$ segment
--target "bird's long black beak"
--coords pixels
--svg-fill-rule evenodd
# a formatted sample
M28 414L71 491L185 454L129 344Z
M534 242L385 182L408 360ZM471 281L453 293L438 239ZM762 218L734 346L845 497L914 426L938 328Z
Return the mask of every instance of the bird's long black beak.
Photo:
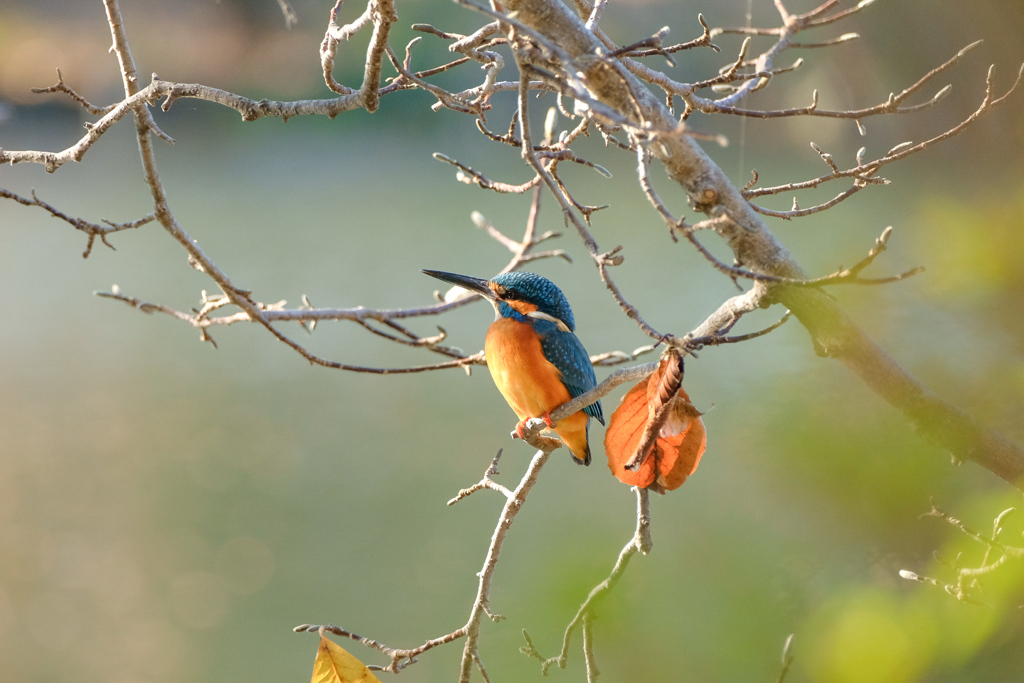
M423 273L435 278L461 287L467 290L481 294L491 300L495 300L495 294L488 285L488 280L479 278L442 271L426 270L422 270Z

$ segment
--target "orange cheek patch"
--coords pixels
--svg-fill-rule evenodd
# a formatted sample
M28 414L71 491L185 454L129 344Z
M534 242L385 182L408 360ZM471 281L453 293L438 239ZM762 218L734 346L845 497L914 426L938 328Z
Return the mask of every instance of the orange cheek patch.
M538 305L522 301L505 301L508 305L521 314L526 315L537 310L538 310Z

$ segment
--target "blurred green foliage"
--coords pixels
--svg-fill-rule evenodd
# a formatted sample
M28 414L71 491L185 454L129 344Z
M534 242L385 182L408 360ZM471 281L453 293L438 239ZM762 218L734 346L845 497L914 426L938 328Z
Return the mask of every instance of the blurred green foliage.
M316 649L315 638L289 633L295 624L334 622L394 646L412 646L464 624L501 499L483 491L449 509L443 503L479 477L499 447L505 449L499 481L517 482L530 451L506 437L515 420L483 371L380 378L315 369L253 326L215 329L216 351L188 327L90 296L116 282L127 294L188 310L211 285L156 226L118 235L83 261L84 236L36 211L3 201L0 206L0 667L3 680L152 681L305 680ZM957 602L937 588L899 579L900 568L951 582L950 562L976 567L985 550L939 519L917 517L936 504L980 531L1021 496L970 464L959 467L911 433L902 419L840 366L814 357L805 332L792 322L764 339L706 351L687 363L687 391L706 413L710 446L699 471L678 492L653 501L655 550L635 559L595 621L597 664L608 681L773 681L786 635L796 632L792 681L1019 681L1024 671L1024 576L1019 561L984 579L986 607ZM219 265L263 301L311 299L316 306L407 306L428 303L435 284L418 273L423 266L486 275L502 267L509 255L468 221L477 209L512 236L524 225L528 201L464 186L429 154L440 150L504 181L526 180L517 152L488 144L462 116L428 111L429 95L403 92L385 99L378 114L242 124L236 114L202 102L180 101L157 120L178 142L157 152L175 214ZM872 267L882 275L925 264L924 275L890 287L835 292L868 331L935 391L1019 442L1024 441L1021 318L1024 123L1018 96L958 138L885 171L893 185L868 189L829 213L771 226L813 275L859 260L886 224L896 227L890 250ZM956 95L920 116L867 121L869 137L834 121L740 122L693 117L695 128L728 134L729 148L709 148L727 171L744 180L754 166L767 185L819 175L824 169L808 140L849 161L862 144L873 153L944 131L978 106L985 64L995 61L1000 92L1023 59L1020 2L879 3L842 28L865 37L838 50L806 53L807 70L755 97L752 106L803 103L815 87L836 106L875 104L979 37L988 42L952 76ZM524 627L545 656L556 654L564 628L592 587L604 578L634 528L634 495L609 476L598 454L588 470L556 452L508 538L495 583L491 607L509 619L483 625L483 657L493 680L539 681L539 666L519 653ZM141 73L229 88L254 97L323 97L316 51L329 2L294 2L301 24L288 33L271 0L149 3L121 2ZM99 3L0 2L0 146L59 150L79 137L84 115L55 97L38 104L24 89L53 82L53 68L97 103L117 97L118 80ZM616 174L612 182L579 168L566 174L581 201L613 204L593 220L601 246L626 246L616 281L658 328L685 333L735 289L688 249L672 243L632 181L634 162L590 139L583 151ZM41 197L86 219L130 220L149 211L131 124L121 124L79 163L50 176L37 167L0 167L0 187ZM646 342L608 298L572 234L558 240L577 260L535 263L567 292L589 350L633 349ZM625 44L670 23L675 39L695 35L697 10L713 24L742 24L745 2L681 7L669 2L612 2L606 15L609 34ZM323 355L356 363L398 365L424 362L416 351L386 347L353 326L322 324L310 338L296 326L282 329ZM414 21L467 32L481 19L446 2L401 2L395 46L412 38ZM476 305L439 320L456 346L477 350L491 313ZM416 681L451 681L462 647L434 649L401 676ZM680 57L679 79L714 72L736 47L722 38L723 53ZM347 48L338 77L359 81L364 37ZM413 55L425 65L448 55L443 43L427 35ZM499 96L488 124L502 132L512 100ZM574 645L568 669L551 677L583 680L582 654ZM563 230L552 200L545 199L540 229ZM1011 516L1003 542L1022 545L1020 522ZM778 318L768 310L743 321L747 332ZM754 21L772 21L772 4L756 1ZM683 213L683 201L655 178L668 203ZM435 321L417 321L417 332L433 333Z

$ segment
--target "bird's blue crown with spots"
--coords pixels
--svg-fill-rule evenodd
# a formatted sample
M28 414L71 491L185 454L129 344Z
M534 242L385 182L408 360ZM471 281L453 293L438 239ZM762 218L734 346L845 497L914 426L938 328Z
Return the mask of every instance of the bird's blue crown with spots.
M507 272L493 278L493 282L505 288L512 296L526 302L535 304L540 312L550 315L562 321L571 331L575 330L574 318L569 304L563 293L553 282L542 276L533 273L523 272ZM502 301L501 305L509 310L502 310L502 315L508 316L512 309Z

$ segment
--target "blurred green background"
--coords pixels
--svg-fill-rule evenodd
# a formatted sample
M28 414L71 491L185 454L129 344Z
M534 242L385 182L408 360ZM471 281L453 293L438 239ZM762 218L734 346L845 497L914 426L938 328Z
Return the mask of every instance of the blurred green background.
M0 678L9 681L151 682L298 681L309 677L316 637L290 633L295 624L333 622L396 647L411 647L464 624L501 499L484 491L448 509L444 502L478 479L498 448L506 448L499 481L514 485L532 451L506 437L515 420L483 369L381 378L314 368L254 325L215 329L216 350L183 324L92 296L116 283L126 294L188 310L212 283L188 266L180 248L156 225L115 235L83 261L84 236L37 210L3 201L0 208ZM948 456L917 439L899 415L836 363L814 357L806 332L792 322L765 339L703 352L687 364L687 390L706 415L710 444L700 469L681 490L653 501L654 552L635 559L595 624L597 663L607 681L771 681L787 634L796 633L793 681L1020 681L1024 675L1024 578L1018 561L986 582L985 607L957 602L937 589L899 579L900 568L951 579L941 560L978 564L982 551L936 518L918 518L934 502L980 531L1021 495L976 466L951 467ZM401 307L428 304L435 286L421 267L490 275L509 255L469 221L477 209L513 237L524 225L529 198L501 196L462 184L430 154L442 151L501 181L527 180L517 152L485 141L465 116L428 110L432 97L414 91L386 97L378 113L243 123L233 111L185 99L156 120L178 142L156 148L163 179L178 220L225 271L260 300L333 306ZM869 333L936 392L1019 443L1023 442L1024 126L1024 91L959 137L883 172L894 184L868 189L828 213L770 225L812 275L860 260L885 225L895 226L890 250L872 269L879 276L925 264L924 275L884 288L846 288L834 292ZM872 159L903 140L919 141L950 128L978 106L990 62L1001 93L1024 60L1024 5L1018 2L891 0L816 35L858 31L864 38L831 50L792 51L810 63L750 101L755 107L803 106L818 87L823 107L876 105L979 37L987 41L920 98L952 82L952 96L919 116L866 120L866 139L848 122L797 119L770 122L692 117L695 129L728 135L728 148L708 147L726 171L743 182L756 167L765 186L821 175L826 169L807 143L813 140L847 166L861 145ZM524 627L545 656L556 654L563 629L593 585L605 577L635 524L633 493L609 476L599 454L585 471L557 451L509 535L490 603L507 621L482 626L482 655L493 681L539 681L539 665L518 653ZM121 2L139 73L277 99L324 97L317 51L331 2L294 0L299 25L287 31L274 0ZM57 67L70 85L97 104L117 100L120 83L100 2L0 0L0 147L60 150L79 138L86 115L63 98L28 92L54 82ZM626 247L616 281L655 327L681 335L735 290L687 246L672 244L632 179L636 160L589 139L580 152L615 173L612 181L581 169L564 169L579 200L612 207L595 215L593 233L603 248ZM76 217L127 222L150 211L131 124L124 121L77 163L50 175L32 164L0 168L0 188L41 197ZM607 296L576 237L554 242L577 258L534 264L565 290L576 311L579 335L592 353L647 343ZM699 35L698 10L712 26L743 24L747 2L611 2L605 30L624 45L669 24L677 41ZM351 324L321 324L309 338L296 325L282 329L317 353L350 363L406 366L433 358L385 345ZM444 1L401 1L391 44L401 49L418 21L465 34L482 19ZM444 324L453 344L476 351L492 314L481 303L412 327L423 335ZM401 675L411 681L451 681L462 644L435 649ZM676 79L703 78L733 58L738 42L722 36L723 53L680 54ZM338 80L358 85L366 38L362 33L340 51ZM448 55L441 40L426 35L412 62L421 69ZM499 133L507 126L514 99L498 95L488 123ZM670 207L683 214L686 204L658 172L654 178ZM568 670L551 679L584 680L581 652L574 646ZM472 67L436 79L469 88L481 75ZM775 24L772 2L753 0L754 24ZM744 332L778 319L773 309L742 321ZM563 229L547 196L540 229ZM1012 519L1004 541L1021 545L1021 523ZM800 196L805 207L846 187ZM356 645L349 649L369 663L381 659ZM789 196L765 204L788 209Z

